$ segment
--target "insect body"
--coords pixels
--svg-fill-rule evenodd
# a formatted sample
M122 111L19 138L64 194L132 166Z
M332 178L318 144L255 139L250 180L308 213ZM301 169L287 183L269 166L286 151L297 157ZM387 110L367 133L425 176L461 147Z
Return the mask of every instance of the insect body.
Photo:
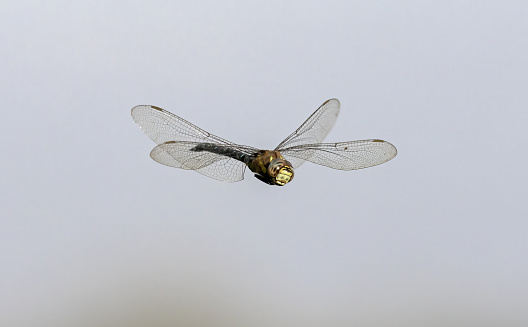
M151 152L151 156L155 161L168 166L196 171L209 177L228 182L243 180L245 168L249 167L258 179L268 184L283 186L294 178L294 170L307 161L337 169L348 170L365 168L381 164L392 159L397 153L396 148L388 142L376 139L333 143L321 143L335 123L340 105L338 99L330 99L324 103L293 133L284 140L273 150L263 150L230 142L207 132L179 117L158 107L146 105L135 106L132 110L133 118L146 134L158 144Z
M293 179L293 169L291 164L283 158L279 151L261 150L252 155L249 155L239 151L232 147L220 146L210 143L202 143L189 150L199 152L205 151L232 158L240 161L246 164L259 180L271 185L284 185Z

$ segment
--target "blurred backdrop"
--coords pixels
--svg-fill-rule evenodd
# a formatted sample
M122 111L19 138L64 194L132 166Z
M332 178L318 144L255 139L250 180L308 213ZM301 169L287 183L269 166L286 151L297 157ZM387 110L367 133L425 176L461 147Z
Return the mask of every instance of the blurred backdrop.
M0 326L524 326L528 324L527 172L528 8L527 1L467 1L432 2L414 1L13 1L0 4L0 92L2 101L0 211ZM134 124L129 110L137 104L152 104L169 110L208 131L236 143L271 149L300 125L322 103L333 96L341 101L341 113L327 142L375 138L388 140L398 148L398 157L383 165L359 171L343 172L307 163L296 171L294 181L283 188L267 186L247 172L245 181L231 184L219 182L196 173L161 166L148 157L155 144Z

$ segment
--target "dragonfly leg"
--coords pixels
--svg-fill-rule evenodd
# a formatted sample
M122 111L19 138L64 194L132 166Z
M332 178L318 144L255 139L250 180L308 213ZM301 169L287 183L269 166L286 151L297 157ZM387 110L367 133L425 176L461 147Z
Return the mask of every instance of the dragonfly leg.
M275 185L270 177L259 175L261 174L255 174L254 176L261 181L267 184L271 185Z

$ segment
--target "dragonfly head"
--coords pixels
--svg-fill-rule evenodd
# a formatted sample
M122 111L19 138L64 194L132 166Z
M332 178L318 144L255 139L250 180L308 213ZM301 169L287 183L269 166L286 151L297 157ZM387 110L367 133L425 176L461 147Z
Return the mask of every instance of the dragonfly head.
M276 158L271 161L268 167L268 174L271 179L272 183L276 185L283 186L289 182L293 179L294 175L293 169L291 163L284 159Z

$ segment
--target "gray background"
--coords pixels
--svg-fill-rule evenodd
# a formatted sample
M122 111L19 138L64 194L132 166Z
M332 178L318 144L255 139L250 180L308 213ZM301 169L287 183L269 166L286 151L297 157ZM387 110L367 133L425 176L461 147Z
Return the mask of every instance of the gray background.
M528 5L527 1L103 1L4 1L0 6L1 177L0 236L0 326L507 326L528 325L527 195ZM147 155L154 145L129 117L133 105L153 104L164 108L213 133L234 142L271 149L294 130L322 103L333 96L341 100L341 114L327 142L380 138L394 143L399 151L397 158L381 166L347 173L307 163L297 171L294 181L283 188L266 186L247 172L245 181L229 184L154 163Z

